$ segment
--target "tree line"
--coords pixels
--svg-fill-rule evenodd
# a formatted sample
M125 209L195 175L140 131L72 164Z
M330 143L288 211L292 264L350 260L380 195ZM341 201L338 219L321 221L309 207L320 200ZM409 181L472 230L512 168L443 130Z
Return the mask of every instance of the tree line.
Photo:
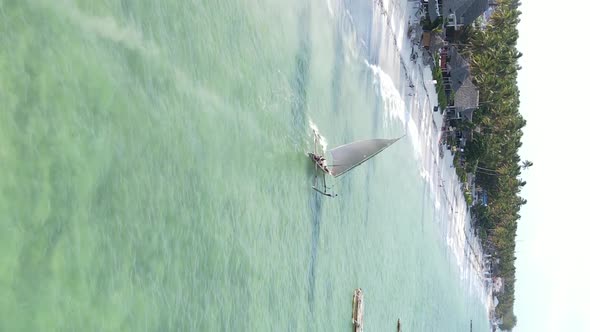
M517 25L520 21L519 0L498 0L494 12L485 28L467 27L462 36L461 52L470 59L472 77L480 92L480 106L473 119L474 137L467 145L465 151L465 171L476 173L476 183L489 194L487 207L477 203L472 210L475 222L485 246L494 259L500 258L497 275L504 279L504 293L499 295L499 303L496 309L496 315L503 318L502 330L510 330L516 325L517 319L513 312L515 275L515 240L520 207L527 202L520 195L521 190L527 183L521 179L521 172L533 164L529 161L522 161L518 153L526 121L519 112L519 90L517 85L518 61L522 54L515 48L518 37Z

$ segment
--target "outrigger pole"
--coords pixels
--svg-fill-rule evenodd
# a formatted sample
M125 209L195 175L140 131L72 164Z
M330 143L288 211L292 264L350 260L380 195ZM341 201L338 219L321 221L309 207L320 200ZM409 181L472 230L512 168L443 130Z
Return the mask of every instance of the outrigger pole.
M331 189L327 186L325 177L327 176L325 174L322 170L322 177L324 190L323 191L317 188L317 180L318 174L317 176L318 167L317 162L315 166L315 171L316 173L314 177L314 184L312 188L319 193L325 196L331 197L335 197L339 196L337 194L333 194L327 193L327 189Z

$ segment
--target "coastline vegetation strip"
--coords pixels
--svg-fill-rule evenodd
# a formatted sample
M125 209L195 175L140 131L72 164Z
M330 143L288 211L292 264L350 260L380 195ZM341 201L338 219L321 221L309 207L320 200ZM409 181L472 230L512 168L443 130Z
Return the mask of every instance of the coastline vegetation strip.
M434 65L433 76L434 80L438 83L436 85L436 89L438 97L438 103L439 109L443 110L447 108L448 102L443 82L443 74L442 69L439 62L440 56L436 51L434 57Z
M496 8L485 29L470 26L466 28L461 52L469 58L475 83L479 87L481 104L473 119L474 138L465 148L465 164L457 168L458 174L472 173L476 175L476 184L488 193L488 205L477 203L472 209L476 227L487 251L498 264L492 274L503 278L504 292L498 294L499 303L495 310L496 316L502 318L502 323L499 327L503 330L510 330L518 323L513 311L515 276L515 240L520 207L527 202L518 194L527 183L520 178L521 172L533 164L529 161L521 161L518 151L526 122L519 112L519 92L517 84L518 60L522 55L516 48L518 36L517 25L520 21L519 0L498 0Z

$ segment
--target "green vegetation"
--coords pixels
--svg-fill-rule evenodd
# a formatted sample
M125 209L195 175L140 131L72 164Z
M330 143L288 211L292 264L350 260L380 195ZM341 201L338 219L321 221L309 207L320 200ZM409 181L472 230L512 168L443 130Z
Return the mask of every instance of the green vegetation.
M466 33L466 47L462 50L471 59L472 75L480 91L481 106L475 114L473 124L480 132L474 132L474 139L466 147L465 155L466 161L465 169L457 170L461 175L467 169L476 171L476 183L488 192L488 207L476 205L473 210L479 232L490 253L496 258L500 259L498 275L504 279L504 293L499 296L499 304L496 308L496 315L503 318L502 330L510 330L516 325L517 319L513 312L515 273L515 239L520 207L527 202L519 196L521 189L526 183L520 179L521 171L531 166L532 162L521 162L517 149L521 146L522 128L527 124L519 112L519 92L517 84L518 59L523 55L515 48L518 37L517 25L519 21L519 0L497 0L498 6L492 16L490 24L485 30L468 27Z
M473 201L473 197L471 193L472 192L466 191L464 193L464 197L467 205L470 206L472 205Z
M443 21L442 17L438 17L438 18L431 22L429 18L427 17L426 17L421 20L421 24L423 28L424 31L426 31L441 32L442 30Z
M443 76L442 69L440 66L440 60L439 62L440 57L438 53L434 53L434 63L433 78L437 81L436 85L436 89L438 97L438 104L440 109L443 110L447 107L448 103L446 94L443 82Z

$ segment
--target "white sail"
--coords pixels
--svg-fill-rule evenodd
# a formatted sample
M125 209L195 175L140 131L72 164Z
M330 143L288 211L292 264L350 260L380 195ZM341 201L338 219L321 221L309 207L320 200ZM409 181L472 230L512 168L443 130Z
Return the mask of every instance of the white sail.
M371 158L400 139L402 137L395 139L372 139L359 141L336 147L336 148L329 150L332 157L332 165L330 171L331 174L335 177L342 175Z

